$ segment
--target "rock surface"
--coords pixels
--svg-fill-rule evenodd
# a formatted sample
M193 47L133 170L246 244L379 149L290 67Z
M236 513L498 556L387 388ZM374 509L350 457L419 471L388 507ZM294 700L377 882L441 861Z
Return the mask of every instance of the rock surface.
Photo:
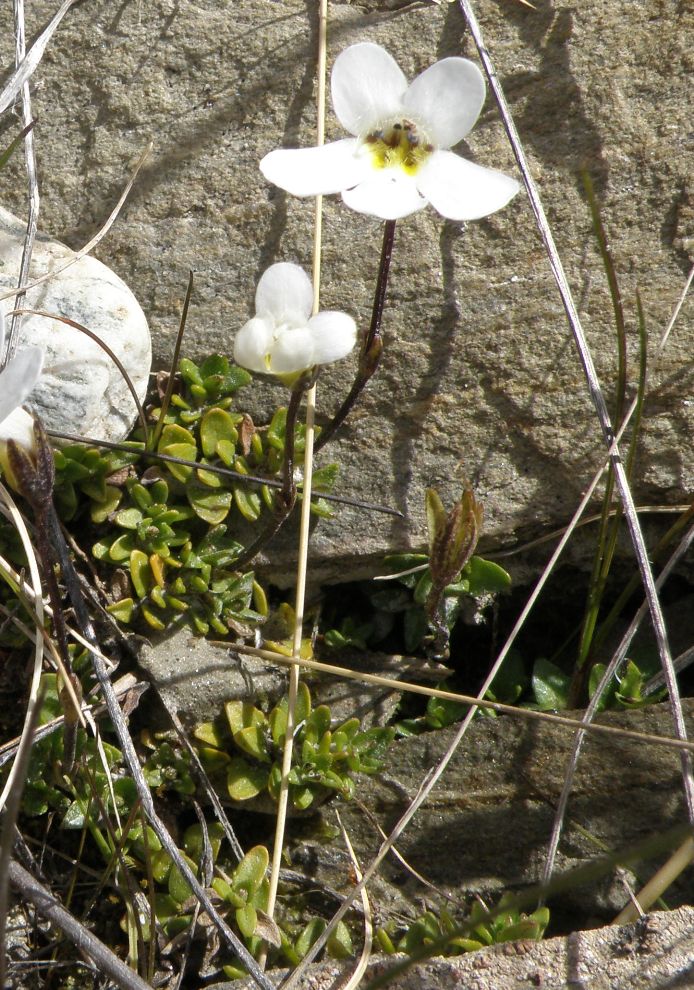
M561 792L574 733L565 727L505 716L475 719L443 775L396 845L409 865L460 905L477 893L493 902L505 890L517 891L540 880L556 805ZM574 783L556 865L557 875L599 857L604 850L617 851L686 821L678 751L635 740L594 735L585 742ZM426 772L440 762L456 731L457 726L396 742L390 747L384 772L377 776L360 778L357 796L388 834L416 793ZM573 888L550 902L553 925L563 930L586 926L589 918L608 923L625 905L624 875L637 890L654 871L654 862L641 862L637 866L638 881L630 871L610 873L600 881ZM313 822L308 833L300 824L292 824L291 866L343 893L349 892L349 854L338 842L326 844L320 839L321 829ZM423 902L443 903L443 897L421 885L396 859L388 857L368 887L374 909L380 917L420 914ZM375 827L356 803L339 803L340 815L363 868L367 866L381 841ZM656 735L673 735L668 706L658 705L638 711L602 714L598 721ZM686 871L668 892L671 904L691 900L691 875ZM694 730L694 700L683 702L689 736ZM325 822L334 826L334 809L328 804L319 813Z
M588 987L592 990L653 990L657 988L686 989L694 984L694 908L683 908L677 911L651 914L631 925L584 931L539 942L520 942L504 944L450 959L432 959L412 967L386 984L394 990L447 990L451 987L464 987L468 990L578 990ZM354 961L340 963L329 961L309 967L305 984L313 990L330 990L343 985L355 968ZM370 961L361 985L367 990L371 980L382 975L403 959L374 957ZM248 981L213 985L216 990L253 990L254 983Z
M187 347L193 357L217 349L230 352L233 332L250 316L256 279L276 259L310 264L313 206L267 187L256 163L271 148L313 143L315 7L295 0L282 4L253 2L184 4L161 0L115 6L108 0L74 6L62 24L33 80L44 225L75 248L86 241L109 213L136 157L151 137L155 150L113 232L96 252L131 285L151 319L158 365L170 357L190 266L196 270L196 290L188 321ZM504 212L467 226L444 222L429 209L399 224L384 324L386 347L382 368L333 449L342 469L339 491L401 509L403 521L343 508L337 520L317 528L312 545L314 573L339 580L375 569L384 552L421 545L425 535L423 489L434 482L449 504L469 478L485 503L487 541L514 540L566 521L602 457L602 445L581 370L528 203L521 194ZM623 290L628 328L629 381L636 379L635 290L640 287L652 342L666 324L690 264L692 202L686 141L690 132L691 8L688 4L626 4L601 0L539 0L534 9L513 3L476 5L559 245L608 396L612 395L617 365L614 321L578 170L590 169L601 204ZM658 367L652 369L636 476L640 501L679 500L692 490L693 373L690 308L683 313ZM440 57L455 54L477 57L457 4L331 3L328 59L349 43L365 39L387 45L410 77ZM380 240L379 223L350 212L333 197L325 202L322 305L352 311L363 328L369 318ZM491 99L463 151L481 164L512 172L516 166ZM351 365L347 361L327 371L319 387L319 410L326 416L346 391ZM0 196L19 213L23 209L25 184L17 158L0 176ZM286 396L280 387L247 388L245 401L259 422ZM35 0L27 10L29 37L53 15L53 0ZM290 575L294 542L272 554L271 570L284 583ZM1 65L12 61L11 31L0 36ZM337 122L329 112L328 139L340 136Z
M19 342L44 346L46 354L43 373L29 400L48 428L111 441L121 440L128 434L137 414L135 403L119 369L99 345L78 330L59 321L36 316L24 316ZM126 284L102 262L87 255L57 276L28 291L21 307L68 318L84 326L102 340L121 361L142 402L146 393L151 363L151 341L146 318L135 297ZM16 287L27 225L0 206L0 295ZM74 253L66 246L40 233L34 244L30 281L62 266ZM14 293L0 302L7 313L14 305Z

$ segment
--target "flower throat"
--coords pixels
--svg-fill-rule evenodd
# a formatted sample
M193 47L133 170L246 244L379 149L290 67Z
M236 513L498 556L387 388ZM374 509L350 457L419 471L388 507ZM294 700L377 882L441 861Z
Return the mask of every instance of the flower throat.
M414 175L433 151L433 145L417 133L416 125L407 120L398 120L387 126L371 133L365 138L365 142L372 154L375 165L380 168L401 167L408 175Z

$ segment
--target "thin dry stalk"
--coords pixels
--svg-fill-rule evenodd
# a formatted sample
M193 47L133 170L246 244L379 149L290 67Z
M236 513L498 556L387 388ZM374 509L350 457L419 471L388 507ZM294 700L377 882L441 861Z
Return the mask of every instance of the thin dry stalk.
M694 860L694 837L689 836L668 860L653 876L636 895L615 918L613 924L620 925L629 923L638 919L639 915L646 912L653 904Z
M315 382L307 392L306 405L303 493L301 511L292 655L294 661L300 657L304 616L312 484L316 387ZM300 672L300 666L295 661L290 665L287 718L271 870L267 914L273 919L274 914L284 840L289 792L288 778L291 768L295 727L295 711ZM317 107L317 145L323 145L325 136L327 25L327 0L320 0L318 15L318 51L317 70L318 84ZM322 197L318 196L315 205L313 261L313 314L319 311L321 256L322 216Z
M27 54L22 59L0 94L0 115L8 108L19 94L23 87L37 67L42 58L48 43L66 13L77 0L64 0L57 12Z
M8 870L9 880L22 899L34 905L39 914L60 930L77 948L91 959L98 967L115 985L123 990L151 990L150 985L131 969L102 942L98 939L69 912L63 906L54 896L17 862L13 861L9 865Z
M577 732L567 766L564 783L555 814L542 880L547 883L551 877L554 866L569 798L584 737L584 730ZM602 677L590 701L583 718L583 725L590 724L598 709L601 698L626 657L627 652L641 622L648 611L648 603L644 602L635 615ZM694 537L694 528L691 528L682 539L680 543L663 568L656 583L656 588L660 589L676 565L682 558ZM681 308L694 274L693 268L662 336L656 352L659 360ZM627 415L629 418L637 406L638 396L633 400ZM658 679L667 683L667 672L664 666ZM673 663L673 671L676 675L676 663Z
M40 198L36 173L36 163L32 122L31 99L29 83L27 78L21 86L22 122L25 132L24 142L25 150L25 162L28 182L29 208L27 226L20 264L17 294L15 300L15 309L19 306L25 294L24 287L27 282L34 242L37 230L40 204ZM24 11L24 0L14 0L15 38L16 45L15 58L18 70L25 58L26 50ZM21 324L21 318L13 314L10 326L7 349L4 358L0 354L0 366L4 367L5 363L11 359L15 352Z
M44 614L41 581L35 553L24 519L6 487L0 483L0 500L2 511L8 515L19 534L28 563L32 591L34 596L35 631L34 640L34 659L25 719L19 743L20 748L24 745L32 724L37 703L43 656L43 636ZM0 796L0 810L4 807L9 793L15 784L17 772L17 763L11 769Z
M344 985L339 986L336 990L355 990L359 986L368 966L371 955L373 943L373 924L371 908L366 888L361 890L361 897L364 916L364 940L359 961L354 971ZM337 811L336 815L341 832L351 860L357 883L363 880L360 866L347 832Z
M487 692L510 649L570 537L577 523L588 504L607 466L609 455L594 477L545 569L487 677L478 695L461 724L447 751L439 762L424 779L415 797L380 848L365 874L364 883L368 882L416 813L442 775L466 733L476 712L477 708ZM326 942L330 932L347 911L356 893L347 898L330 923L327 929L314 945L300 965L300 970L307 959L314 958ZM528 713L526 709L512 709L515 714ZM428 689L432 693L442 696L438 689ZM624 431L628 421L628 416L622 427ZM546 714L533 711L533 715ZM402 684L399 690L407 690Z
M522 175L537 224L574 338L579 358L605 443L609 450L615 476L651 615L661 663L665 676L676 734L683 740L687 738L678 686L672 662L665 624L646 547L626 473L618 449L614 444L615 436L603 394L573 298L536 185L530 172L521 142L471 4L469 0L458 0L474 40ZM683 750L681 757L684 794L690 821L694 822L694 779L691 755Z

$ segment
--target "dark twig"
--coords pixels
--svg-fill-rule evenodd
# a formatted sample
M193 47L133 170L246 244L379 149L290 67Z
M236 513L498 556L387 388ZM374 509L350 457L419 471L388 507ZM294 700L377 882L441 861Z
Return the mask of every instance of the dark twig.
M330 422L324 427L316 441L314 449L316 453L327 444L341 425L357 401L361 393L379 365L383 347L382 338L380 333L394 239L396 220L385 221L383 241L370 327L365 335L361 346L357 376L345 400Z
M183 339L194 282L192 269L189 273L189 280L178 331L170 368L166 391L162 401L158 419L151 440L151 447L156 449L165 423L165 419L170 403L173 392Z
M300 404L308 387L312 384L313 376L309 379L302 380L293 388L286 416L283 473L281 487L276 496L273 517L262 532L243 552L233 563L234 570L238 570L246 566L265 547L281 528L291 513L296 501L297 490L293 475L294 469L295 432Z
M21 799L25 784L31 751L35 738L35 729L43 699L43 692L40 686L37 703L28 715L30 722L28 730L24 736L17 754L15 783L8 793L5 809L0 846L0 987L5 987L10 985L6 977L6 928L8 904L8 867L11 861L15 836L15 826L19 813Z
M26 870L15 861L11 861L8 866L9 879L24 901L32 903L41 915L62 931L65 935L82 953L86 954L115 985L123 990L152 990L149 985L85 927L42 885Z
M77 622L84 637L92 646L91 657L95 673L125 760L134 782L145 813L154 832L199 901L229 948L233 951L254 980L264 990L272 990L272 985L242 942L229 927L214 906L208 894L183 856L157 813L124 717L111 682L106 665L99 651L95 632L81 592L80 585L59 526L52 501L50 507L54 547ZM39 425L37 431L37 453L36 470L45 472L40 484L44 486L53 463L52 452ZM10 441L8 445L11 456L22 450Z
M53 438L91 446L133 453L140 457L181 465L197 470L204 466L205 472L213 473L252 485L258 485L281 489L284 481L250 474L246 475L221 466L209 464L201 465L195 462L154 451L144 450L126 442L121 443L95 439L79 435L52 430L47 430L47 435ZM365 510L401 517L403 513L399 510L352 498L314 490L315 495L325 500Z
M69 652L67 632L60 593L54 567L57 562L53 529L52 495L54 479L54 461L52 452L39 419L34 422L36 445L34 453L30 454L21 446L12 440L8 442L8 459L22 493L31 506L34 516L37 548L43 565L43 575L51 603L53 616L53 632L64 669L64 674L72 690L65 685L60 689L60 699L64 714L63 740L64 744L63 769L66 774L70 774L74 764L78 723L80 718L81 686L79 679L74 675ZM75 709L71 693L76 697L78 707Z

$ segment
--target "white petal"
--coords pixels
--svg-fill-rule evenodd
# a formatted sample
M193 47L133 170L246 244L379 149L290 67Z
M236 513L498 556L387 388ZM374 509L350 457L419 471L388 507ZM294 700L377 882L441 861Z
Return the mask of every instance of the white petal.
M28 450L33 450L35 446L34 423L33 417L23 409L16 407L0 424L0 441L13 440Z
M261 317L272 317L275 323L292 322L305 323L310 315L313 307L313 287L310 279L304 270L296 264L283 262L274 264L264 272L258 283L255 299L257 315Z
M36 347L27 347L17 352L15 356L0 374L0 424L17 407L21 405L31 392L40 376L43 364L44 354L42 348Z
M357 329L354 320L347 314L336 311L324 311L311 318L308 325L313 336L314 346L314 353L313 360L315 364L327 364L340 359L350 353L356 342Z
M482 73L474 63L463 58L451 57L437 62L422 73L412 82L403 99L404 107L421 126L426 135L436 148L450 148L462 139L471 129L479 115L485 99L486 89Z
M302 371L310 367L315 363L314 354L314 337L307 326L282 332L273 347L270 360L270 371L274 374L284 374Z
M267 373L266 356L270 351L273 345L273 336L274 324L270 321L262 318L256 317L245 324L237 334L234 343L234 360L237 364L256 372Z
M402 98L407 88L407 79L393 58L380 46L367 42L351 46L342 52L335 61L331 78L332 101L336 115L346 130L355 135L362 136L385 119L400 115L402 107Z
M354 188L342 193L344 203L356 211L385 219L399 219L423 208L427 201L418 193L415 179L398 169L394 168L371 173L375 177L361 183Z
M486 216L504 207L521 188L516 180L500 172L476 165L449 151L436 151L417 174L416 179L420 191L440 214L452 220L471 220Z
M5 318L4 313L0 308L0 359L2 359L4 352L5 330Z
M359 142L353 137L321 146L294 150L279 149L271 152L260 161L260 169L267 180L296 196L311 196L336 193L359 182L370 166L369 158L358 154Z

